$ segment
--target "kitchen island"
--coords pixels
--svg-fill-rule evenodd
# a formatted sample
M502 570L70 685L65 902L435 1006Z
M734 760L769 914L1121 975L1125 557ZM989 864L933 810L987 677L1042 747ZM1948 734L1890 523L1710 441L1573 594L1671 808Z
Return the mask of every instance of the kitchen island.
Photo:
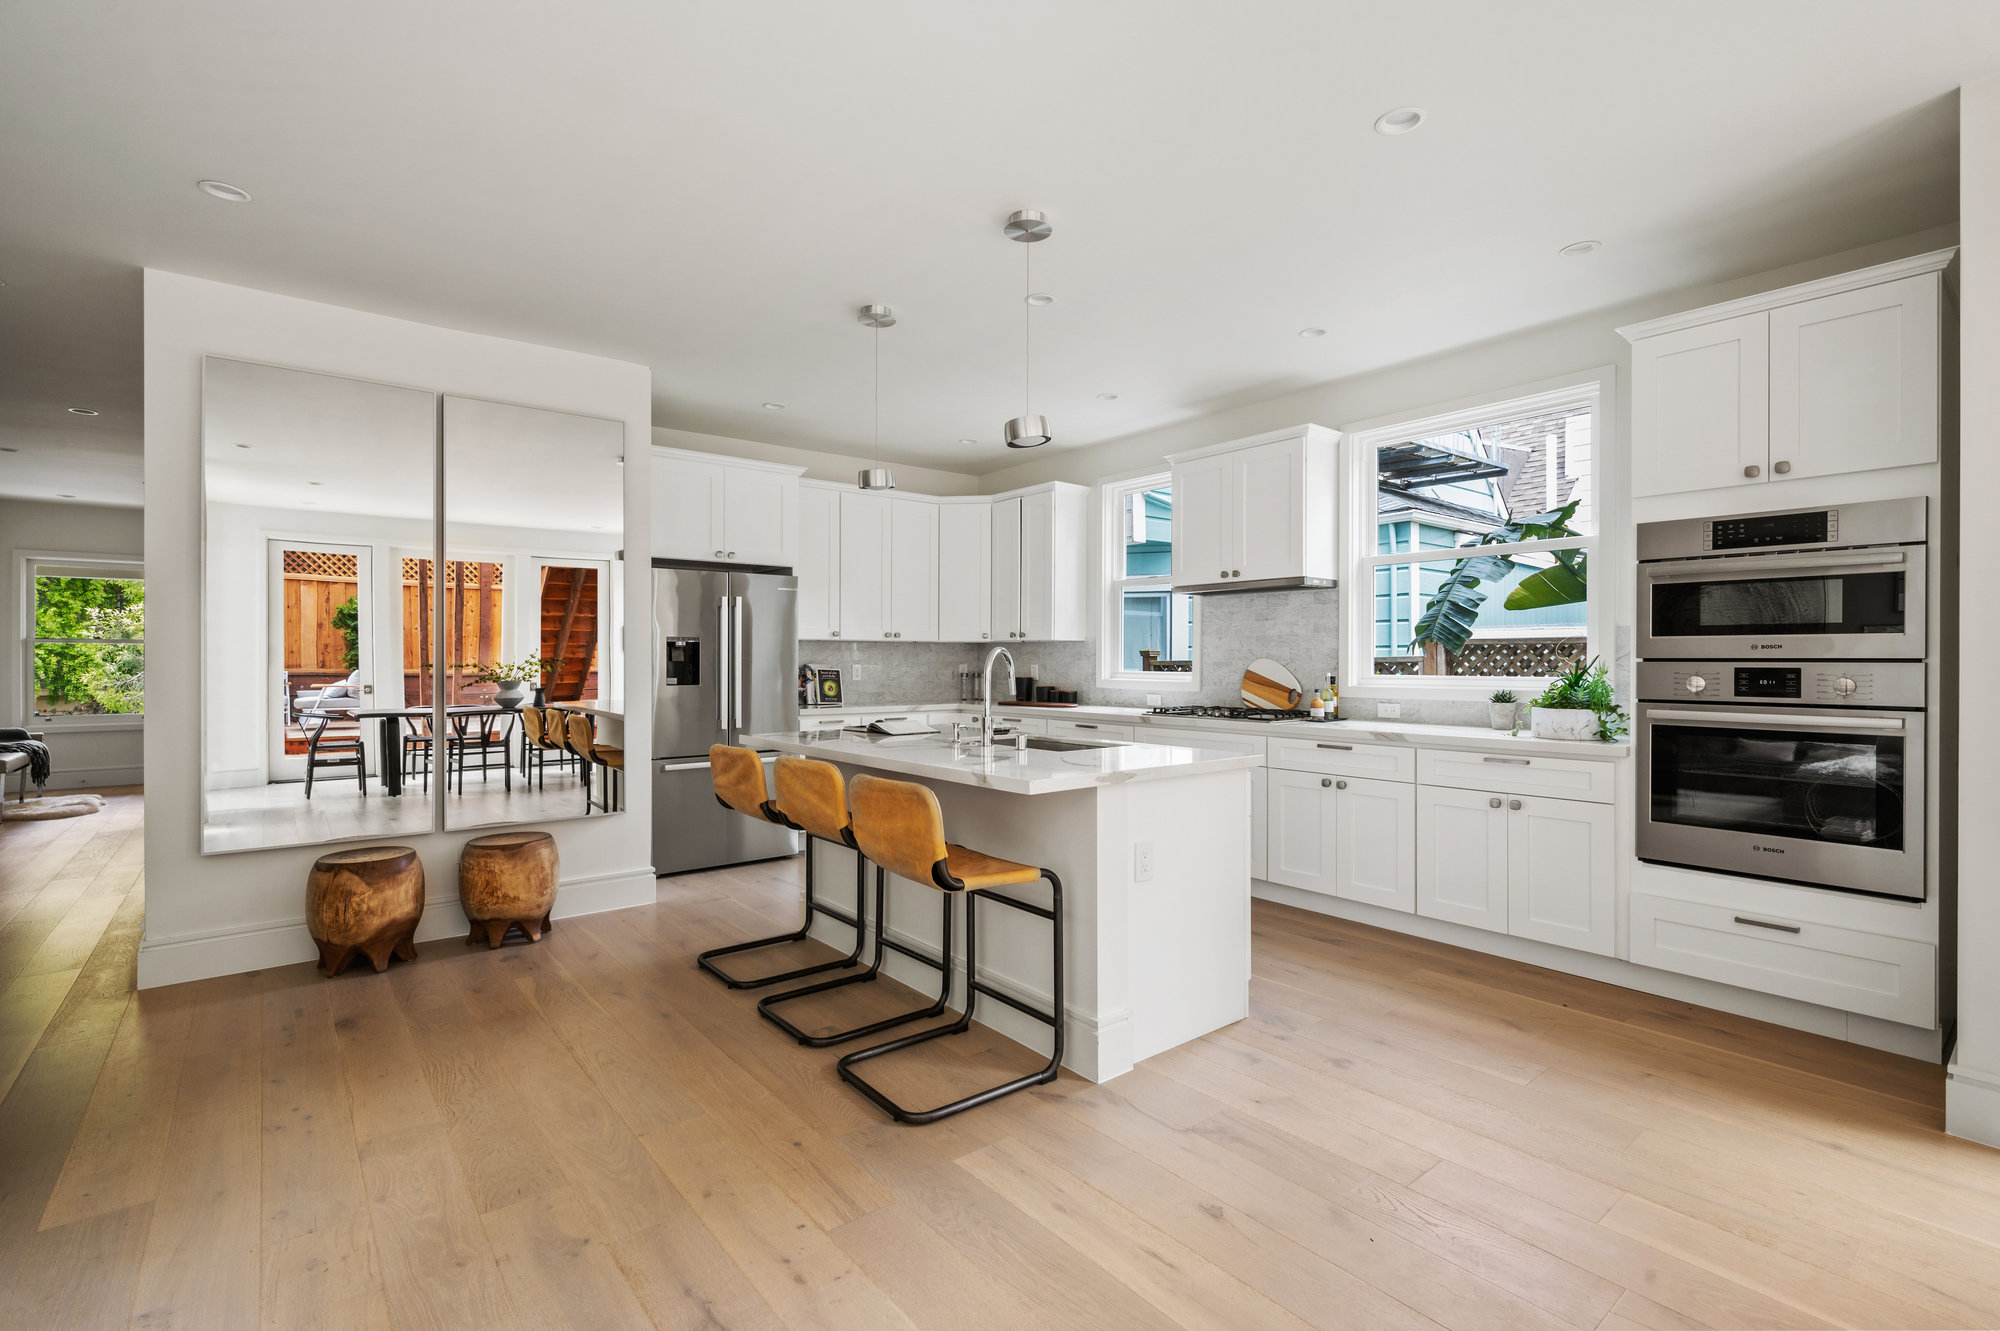
M1095 1082L1117 1077L1139 1060L1243 1018L1247 1012L1250 950L1251 770L1263 761L1254 755L1138 743L1018 749L1006 744L958 757L948 735L886 736L808 730L747 736L748 746L833 761L850 779L857 771L918 782L936 792L951 842L1057 872L1065 886L1067 1037L1064 1065ZM1036 1008L1049 1008L1051 978L1047 923L1012 911L981 912L981 978ZM889 937L933 956L939 951L937 888L891 876L887 912ZM831 903L853 908L853 851L812 839L818 893ZM976 1019L1034 1049L1048 1050L1049 1029L1004 1004L982 1001ZM891 951L883 970L919 991L937 992L937 971ZM844 951L853 944L848 927L816 915L813 935ZM1024 900L1047 905L1049 887L1039 884L1017 889ZM953 989L963 1000L962 968Z

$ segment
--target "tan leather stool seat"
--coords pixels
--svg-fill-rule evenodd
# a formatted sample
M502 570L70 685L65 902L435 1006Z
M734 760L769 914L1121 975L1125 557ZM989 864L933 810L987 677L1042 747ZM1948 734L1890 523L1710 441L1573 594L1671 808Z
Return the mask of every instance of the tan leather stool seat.
M611 767L622 769L624 760L623 748L608 747L593 744L592 756L596 761Z
M1035 882L1041 879L1043 872L1041 868L1007 860L953 844L947 844L946 872L961 883L966 891Z
M774 766L775 797L773 804L783 818L809 834L833 843L851 845L850 822L844 781L838 768L831 763L787 754L778 758Z
M777 821L772 816L763 763L755 751L735 746L713 745L709 753L714 794L727 806L744 815L768 821Z

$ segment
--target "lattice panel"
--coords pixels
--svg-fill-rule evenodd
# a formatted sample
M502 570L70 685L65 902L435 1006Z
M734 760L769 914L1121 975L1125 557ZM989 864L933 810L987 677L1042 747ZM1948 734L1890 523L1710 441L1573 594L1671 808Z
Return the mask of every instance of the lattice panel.
M500 564L450 561L446 566L446 582L455 585L460 568L464 569L464 585L469 589L490 585L497 588L504 585L504 572ZM413 586L417 584L421 567L427 565L430 561L415 557L407 557L402 560L402 576L404 583ZM490 573L490 583L482 585L481 576L482 569Z
M1542 678L1553 676L1565 670L1587 652L1586 641L1581 638L1566 638L1475 641L1469 644L1467 652L1451 657L1449 674L1456 676Z
M283 570L284 574L350 582L357 579L357 557L350 554L287 549L283 554Z

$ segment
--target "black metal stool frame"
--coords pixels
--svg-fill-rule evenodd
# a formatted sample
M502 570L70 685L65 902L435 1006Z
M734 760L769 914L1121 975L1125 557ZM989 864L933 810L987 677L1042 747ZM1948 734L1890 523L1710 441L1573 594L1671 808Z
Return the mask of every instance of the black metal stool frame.
M1046 909L997 892L971 891L945 885L950 881L941 861L932 872L948 901L960 894L968 897L966 928L967 960L967 994L964 1010L958 1021L846 1054L836 1065L840 1077L899 1122L916 1125L934 1122L1031 1086L1055 1081L1064 1051L1064 996L1063 973L1064 941L1062 885L1057 875L1044 868L1040 872L1052 887L1052 906ZM949 1035L964 1033L972 1023L976 1001L980 994L995 999L1053 1027L1053 1051L1045 1068L929 1110L911 1110L890 1098L852 1071L855 1064ZM1053 1012L1044 1012L977 979L976 905L982 896L1053 922Z
M797 931L708 950L697 957L698 965L732 989L755 989L828 971L857 966L867 937L864 904L866 862L850 838L838 843L856 851L856 914L852 914L819 900L815 896L813 840L825 841L806 832L804 903L804 919ZM848 956L767 976L745 979L729 976L714 963L716 958L809 938L814 913L823 914L855 930L854 947ZM774 804L765 802L766 817L796 830L804 831L776 812Z
M886 937L886 870L878 865L876 869L876 913L873 958L865 971L767 997L758 1002L758 1012L806 1047L823 1048L857 1039L913 1021L940 1016L947 1012L952 988L954 912L952 903L955 893L946 893L944 899L941 960ZM852 984L870 982L879 978L887 950L893 950L941 972L940 996L927 1006L828 1035L810 1035L774 1010L777 1005Z

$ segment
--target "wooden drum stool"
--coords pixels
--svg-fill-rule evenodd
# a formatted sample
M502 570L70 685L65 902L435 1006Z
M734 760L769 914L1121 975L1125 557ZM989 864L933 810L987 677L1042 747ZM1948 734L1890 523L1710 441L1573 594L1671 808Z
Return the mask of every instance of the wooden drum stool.
M357 952L366 956L377 973L386 970L391 953L406 960L415 960L414 932L424 910L424 872L414 849L396 846L376 846L341 851L317 858L307 883L307 920L309 932L319 949L319 966L331 977L341 974Z
M509 930L517 928L531 943L552 927L550 916L559 880L558 850L552 836L546 832L522 831L488 835L471 840L463 847L458 869L461 904L471 925L467 943L476 942L483 936L490 949L500 947Z

